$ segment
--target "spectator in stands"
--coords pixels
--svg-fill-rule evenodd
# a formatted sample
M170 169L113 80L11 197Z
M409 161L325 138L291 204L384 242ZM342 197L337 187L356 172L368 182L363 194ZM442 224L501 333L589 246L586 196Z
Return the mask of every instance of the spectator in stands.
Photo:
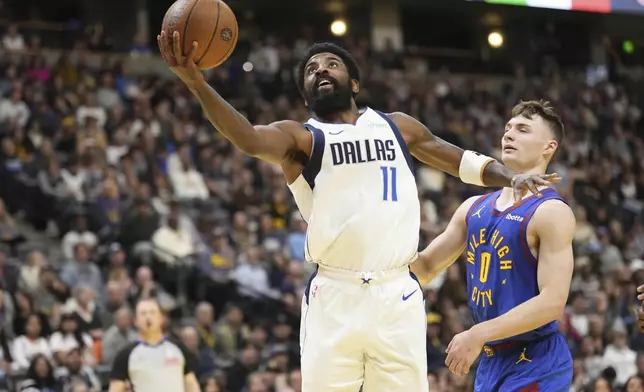
M68 299L61 309L62 313L73 313L76 317L79 326L79 330L83 332L89 333L91 337L97 339L102 337L103 332L101 322L101 311L96 302L96 296L91 287L87 285L79 284L73 289L73 296Z
M25 334L19 336L14 340L12 349L13 357L12 368L25 370L29 368L32 360L39 354L43 355L49 360L53 357L45 336L42 331L41 320L36 314L31 314L27 319L25 325Z
M123 222L120 237L120 241L124 248L129 250L144 249L149 248L152 239L159 226L159 217L155 211L151 207L149 200L141 198L135 198L133 208L129 211L127 211Z
M68 351L64 359L63 366L56 369L55 376L62 385L64 390L69 390L75 383L79 382L85 385L89 390L89 392L100 392L102 388L100 383L93 369L89 366L83 363L82 350L79 348L75 348Z
M296 260L303 261L306 259L304 254L306 233L307 227L306 223L302 217L299 213L294 213L291 220L294 230L289 233L286 239L286 241L288 248L288 253L291 258Z
M131 286L129 296L131 304L135 304L142 299L155 298L159 304L163 312L168 313L175 309L176 303L173 297L169 294L159 285L154 281L152 272L150 268L146 266L144 266L137 269L135 282Z
M103 153L107 147L107 137L104 129L99 124L99 119L92 114L85 115L77 133L77 151L80 156L83 156L92 152Z
M627 392L640 392L644 390L644 379L640 376L632 376L625 384L624 391Z
M22 91L18 88L14 87L9 97L0 100L0 122L9 122L23 128L28 122L30 114L30 110L26 103L23 100Z
M101 128L104 126L107 120L107 113L105 108L100 106L97 104L95 95L91 93L87 93L85 96L85 101L83 105L79 106L76 112L76 120L79 125L83 126L87 126L88 122L88 119L92 119L96 121L95 125ZM104 145L102 142L99 144Z
M41 271L47 263L43 254L37 250L32 250L27 254L26 263L21 267L19 286L18 284L19 289L29 295L34 295L40 284L40 277Z
M612 327L611 336L611 343L606 346L603 358L603 365L606 367L612 367L616 373L616 382L620 385L624 385L628 379L637 374L636 359L637 354L628 347L628 343L626 329L623 320L618 319Z
M247 346L242 348L236 361L233 366L230 367L227 372L227 389L233 392L237 392L242 390L247 385L246 381L252 373L258 369L259 363L259 354L256 348L251 346Z
M40 270L39 283L33 294L33 304L36 311L48 316L53 324L57 324L62 302L69 296L69 290L66 285L62 282L56 274L54 269L50 266L45 266Z
M611 384L610 381L603 377L599 377L590 383L590 388L588 389L592 392L611 392L614 390L611 388Z
M14 262L9 258L9 250L7 246L0 242L0 286L10 293L14 293L17 289L18 281L19 281L20 267ZM2 201L0 198L0 203Z
M165 224L158 228L152 237L152 242L154 246L156 257L164 263L170 266L180 263L184 263L189 262L188 258L194 255L195 251L191 234L183 225L180 225L180 206L176 201L170 204L170 211Z
M137 334L132 326L132 320L131 309L122 306L115 314L114 319L114 324L107 328L102 340L102 363L111 365L117 353L126 346L137 339Z
M118 232L122 218L122 213L121 198L118 186L114 178L106 178L102 185L102 190L100 194L97 198L94 204L94 215L98 225L99 232L102 236L111 238L118 236Z
M90 287L93 292L98 295L102 294L104 287L102 275L99 269L90 259L90 250L85 244L77 244L74 250L74 258L65 264L61 272L61 279L69 288L73 288L82 283Z
M210 377L209 377L203 381L201 386L203 392L222 392L222 390L216 378L212 376Z
M186 155L180 155L179 167L176 168L169 173L170 179L175 197L182 201L204 200L208 198L209 194L209 191L202 174L197 171L190 158Z
M583 338L580 351L578 356L579 360L583 367L584 372L590 380L599 376L605 367L604 360L599 353L601 352L590 337L587 336Z
M202 302L197 305L195 310L196 330L198 333L198 345L200 349L207 348L211 350L215 350L217 341L216 334L214 309L212 305L206 302Z
M223 309L227 303L233 296L236 288L231 280L231 276L235 266L235 262L236 254L231 245L227 232L222 228L216 228L213 232L210 248L198 255L196 267L203 284L205 298L217 309Z
M247 325L244 324L244 314L242 310L239 306L233 304L229 304L223 313L225 317L219 321L216 329L217 345L217 354L227 360L236 358L239 351L239 347L240 343L246 340L250 332ZM243 362L249 362L247 357Z
M67 168L61 170L61 174L62 178L74 199L78 202L83 202L87 199L84 191L85 175L85 171L81 167L77 157L72 157L68 162Z
M10 246L12 246L21 240L22 236L15 220L9 213L6 208L4 201L0 198L0 248L3 244Z
M234 278L238 285L240 295L251 299L258 300L266 297L273 298L277 298L278 294L270 286L268 274L262 263L261 256L257 248L251 246L243 256L242 262L237 267L234 272Z
M65 234L62 239L62 250L64 257L70 260L74 258L74 250L77 244L82 244L91 249L95 248L98 243L98 238L93 232L88 229L87 217L81 214L75 217L73 228Z
M44 355L38 353L32 360L27 371L25 380L20 385L19 392L62 392L62 386L54 376L54 369L48 358Z
M12 51L21 51L26 49L26 45L25 41L16 24L10 24L7 28L6 32L2 39L2 44L3 48Z
M42 219L51 227L55 227L52 231L59 231L58 223L69 202L72 198L72 192L63 178L58 161L55 159L49 159L46 163L44 168L40 169L38 176L39 189L42 193L43 207L43 214ZM63 251L66 257L72 258L73 253L73 248L69 249L66 248L66 242L63 237Z
M181 334L181 340L188 350L194 354L198 361L195 374L199 380L211 373L215 370L216 356L214 351L207 346L200 348L200 337L197 331L197 329L191 326L187 326L182 329Z
M129 307L127 300L127 288L120 282L116 280L108 280L106 287L106 292L105 301L102 307L102 318L101 322L104 328L107 328L113 325L117 312L123 308Z
M23 292L19 291L14 294L15 310L16 310L13 321L13 331L15 336L25 335L26 331L25 327L29 318L35 313L40 318L40 324L43 331L43 336L49 336L51 332L48 316L35 308L33 300Z
M0 327L0 388L6 387L11 364L13 360L10 343L11 335L7 331L4 325Z
M77 318L73 313L66 313L61 316L59 330L53 333L49 339L50 349L56 362L60 364L64 363L68 353L73 349L79 349L82 354L85 363L92 365L96 363L92 353L93 341L89 334L80 330Z
M46 83L51 77L51 71L47 66L45 58L42 56L36 56L32 58L31 63L26 71L26 75L28 79L42 83Z
M275 383L276 388L276 392L300 392L302 391L301 387L302 383L301 374L300 370L294 369L287 373L283 373L278 375Z

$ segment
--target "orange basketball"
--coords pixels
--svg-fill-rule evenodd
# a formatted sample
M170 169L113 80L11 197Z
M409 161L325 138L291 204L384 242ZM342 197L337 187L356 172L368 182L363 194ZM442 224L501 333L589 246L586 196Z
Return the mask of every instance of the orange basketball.
M182 49L186 55L194 41L198 42L198 46L194 60L200 69L209 69L220 65L232 54L238 39L238 26L236 18L229 6L221 0L177 0L167 11L163 20L162 30L171 36L176 31L180 32Z

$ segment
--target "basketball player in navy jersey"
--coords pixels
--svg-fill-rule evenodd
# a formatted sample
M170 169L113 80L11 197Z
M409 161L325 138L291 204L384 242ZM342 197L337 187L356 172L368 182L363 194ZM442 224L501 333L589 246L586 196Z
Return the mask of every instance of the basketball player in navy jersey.
M197 44L182 49L180 33L175 31L170 35L163 32L157 37L161 54L170 67L199 101L203 110L216 129L236 147L250 156L281 165L289 187L308 226L305 250L307 261L318 265L317 271L310 280L302 304L301 342L303 392L356 392L362 385L366 391L418 392L427 390L425 335L426 318L417 280L409 272L409 264L415 261L417 255L420 209L412 167L412 156L467 183L483 186L509 186L519 193L525 189L537 192L537 187L559 178L541 173L519 174L489 157L470 151L465 151L436 137L420 122L403 113L385 114L369 108L359 112L354 99L360 89L360 73L355 60L346 50L329 43L313 45L297 69L296 82L313 117L304 124L289 120L254 126L209 86L193 60Z
M467 374L473 362L482 354L476 377L475 391L538 391L567 392L571 386L573 372L571 355L564 339L558 332L557 319L563 314L569 291L573 268L572 240L575 227L575 219L570 208L553 188L539 187L538 192L530 191L517 204L510 188L468 199L458 209L445 230L421 254L413 269L431 277L448 267L464 252L469 306L475 325L469 330L455 336L448 346L446 364L454 374ZM507 167L526 173L543 174L563 137L563 123L547 101L520 102L513 110L512 118L506 125L502 141L502 160Z

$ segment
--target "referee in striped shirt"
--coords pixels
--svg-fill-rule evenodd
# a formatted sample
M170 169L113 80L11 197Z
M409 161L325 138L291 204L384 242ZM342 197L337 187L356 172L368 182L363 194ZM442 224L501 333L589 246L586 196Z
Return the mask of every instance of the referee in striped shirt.
M137 303L135 321L140 333L140 339L121 350L115 358L110 377L109 392L126 392L128 383L134 392L200 392L200 387L195 375L196 359L182 344L165 338L162 331L163 316L158 302L153 299L145 299Z

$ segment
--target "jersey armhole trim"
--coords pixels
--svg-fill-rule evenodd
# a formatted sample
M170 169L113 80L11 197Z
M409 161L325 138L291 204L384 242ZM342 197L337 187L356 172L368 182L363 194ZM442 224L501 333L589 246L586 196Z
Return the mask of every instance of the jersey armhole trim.
M412 158L406 143L398 127L392 119L388 117L385 113L375 110L374 111L388 123L399 145L401 150L410 170L413 174L414 170L413 169L413 158Z
M309 124L304 124L304 127L311 132L313 138L312 143L312 150L308 161L302 172L303 177L307 182L312 190L315 188L315 180L321 169L323 155L325 147L325 135L322 131Z
M470 207L467 212L465 217L465 221L467 225L467 223L474 212L474 210L484 202L489 196L494 194L494 192L492 193L484 194L479 197Z
M521 247L524 253L527 258L534 266L538 266L538 258L533 255L530 249L527 237L527 233L528 225L531 219L538 208L540 206L545 202L551 200L559 200L567 204L560 196L558 193L551 193L545 196L534 206L529 209L525 216L520 228L520 241Z

